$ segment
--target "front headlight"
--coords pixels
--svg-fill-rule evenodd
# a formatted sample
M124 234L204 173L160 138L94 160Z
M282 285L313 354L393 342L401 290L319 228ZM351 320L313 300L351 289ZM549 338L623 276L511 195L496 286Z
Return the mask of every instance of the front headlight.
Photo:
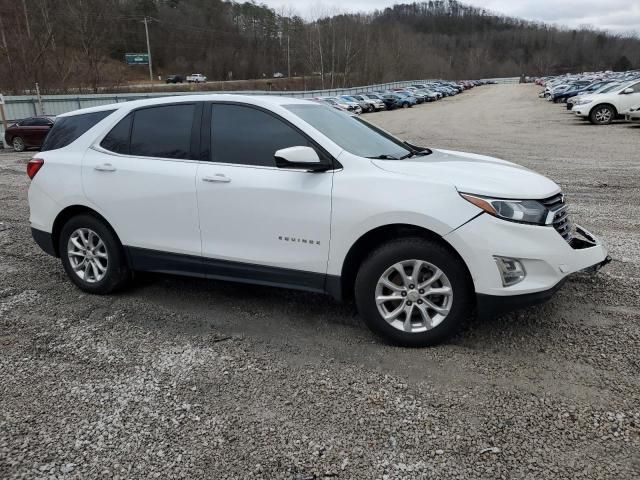
M463 198L491 215L510 221L539 225L545 225L548 213L548 209L540 202L536 200L524 200L496 199L482 196L460 193Z
M592 100L588 99L582 99L575 102L575 105L583 105L588 104L592 102Z

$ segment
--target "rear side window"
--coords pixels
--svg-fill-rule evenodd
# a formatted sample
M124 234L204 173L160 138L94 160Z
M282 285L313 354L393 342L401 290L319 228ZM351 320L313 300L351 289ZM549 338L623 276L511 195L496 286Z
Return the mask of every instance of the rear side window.
M117 124L107 135L102 141L100 145L104 148L115 153L125 154L129 154L130 139L132 122L133 120L133 113L130 113Z
M58 118L54 123L54 125L47 135L40 151L45 151L59 149L67 146L73 142L102 120L116 110L107 110L103 111L76 115Z
M180 104L152 107L134 111L133 124L131 131L131 140L129 150L130 155L164 158L181 159L191 159L191 143L192 129L196 104Z
M212 115L212 156L214 162L260 166L275 166L274 154L277 150L295 146L309 146L307 139L300 133L283 121L270 114L254 108L237 105L228 105L220 104L213 106Z

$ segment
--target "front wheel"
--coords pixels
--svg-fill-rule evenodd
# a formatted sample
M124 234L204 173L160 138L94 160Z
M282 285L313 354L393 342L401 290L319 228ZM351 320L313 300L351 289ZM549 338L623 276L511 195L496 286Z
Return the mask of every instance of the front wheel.
M610 124L614 120L616 113L612 106L608 105L601 105L594 107L590 113L589 118L592 124L599 125L605 125Z
M358 310L369 328L386 339L398 345L416 347L435 345L452 336L473 310L473 286L465 266L457 256L439 243L421 238L406 238L390 242L376 249L362 264L356 278L355 297Z
M409 103L408 102L404 102L402 105L402 108L406 108L405 109L410 107Z
M104 222L92 215L84 214L71 218L62 228L59 239L58 247L63 266L68 276L80 289L89 293L100 294L108 294L124 286L130 278L130 271L127 265L122 247L114 233Z

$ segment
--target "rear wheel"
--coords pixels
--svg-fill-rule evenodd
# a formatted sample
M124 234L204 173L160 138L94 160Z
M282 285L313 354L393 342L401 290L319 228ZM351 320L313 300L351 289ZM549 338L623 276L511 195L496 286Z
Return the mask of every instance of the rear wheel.
M24 141L21 137L17 136L13 138L12 142L13 150L17 152L21 152L25 150L26 148Z
M61 231L58 246L61 259L65 270L70 279L83 291L96 294L108 294L124 286L130 278L130 271L127 265L122 247L112 230L99 219L89 214L83 214L72 218L65 224Z
M609 105L598 105L592 109L590 113L589 118L592 124L600 125L604 125L609 124L615 119L616 113L613 107Z
M404 102L402 105L402 108L409 108L409 106L410 106L408 102Z
M364 261L356 277L355 296L358 310L369 328L386 339L398 345L416 347L434 345L445 340L454 334L464 320L473 312L473 287L466 269L461 260L439 243L421 238L406 238L390 242L378 248Z

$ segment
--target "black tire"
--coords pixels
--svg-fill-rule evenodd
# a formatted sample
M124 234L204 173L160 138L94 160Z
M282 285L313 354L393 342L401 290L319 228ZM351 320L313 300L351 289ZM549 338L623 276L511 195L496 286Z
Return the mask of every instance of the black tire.
M95 216L88 214L81 214L68 220L61 230L59 238L58 248L64 269L73 283L83 291L94 294L108 294L124 287L129 281L131 277L131 272L127 264L123 248L113 230L101 220ZM105 276L101 280L91 283L85 280L75 273L68 255L67 250L70 237L76 231L83 228L93 230L104 243L108 257Z
M598 105L592 109L589 115L589 119L592 124L597 125L607 125L611 123L616 117L617 113L614 107L610 105L606 104L601 104L603 105Z
M404 102L402 105L402 108L406 108L405 109L410 107L410 104L408 102Z
M355 283L355 300L359 313L369 328L386 340L397 345L409 347L422 347L436 345L451 337L472 313L474 306L474 288L469 274L464 264L454 253L438 242L417 237L399 239L387 243L374 250L361 264ZM399 262L413 259L425 261L439 268L447 277L453 292L452 301L449 312L437 326L423 332L411 333L400 330L386 321L379 312L376 300L376 287L381 276L391 267Z

